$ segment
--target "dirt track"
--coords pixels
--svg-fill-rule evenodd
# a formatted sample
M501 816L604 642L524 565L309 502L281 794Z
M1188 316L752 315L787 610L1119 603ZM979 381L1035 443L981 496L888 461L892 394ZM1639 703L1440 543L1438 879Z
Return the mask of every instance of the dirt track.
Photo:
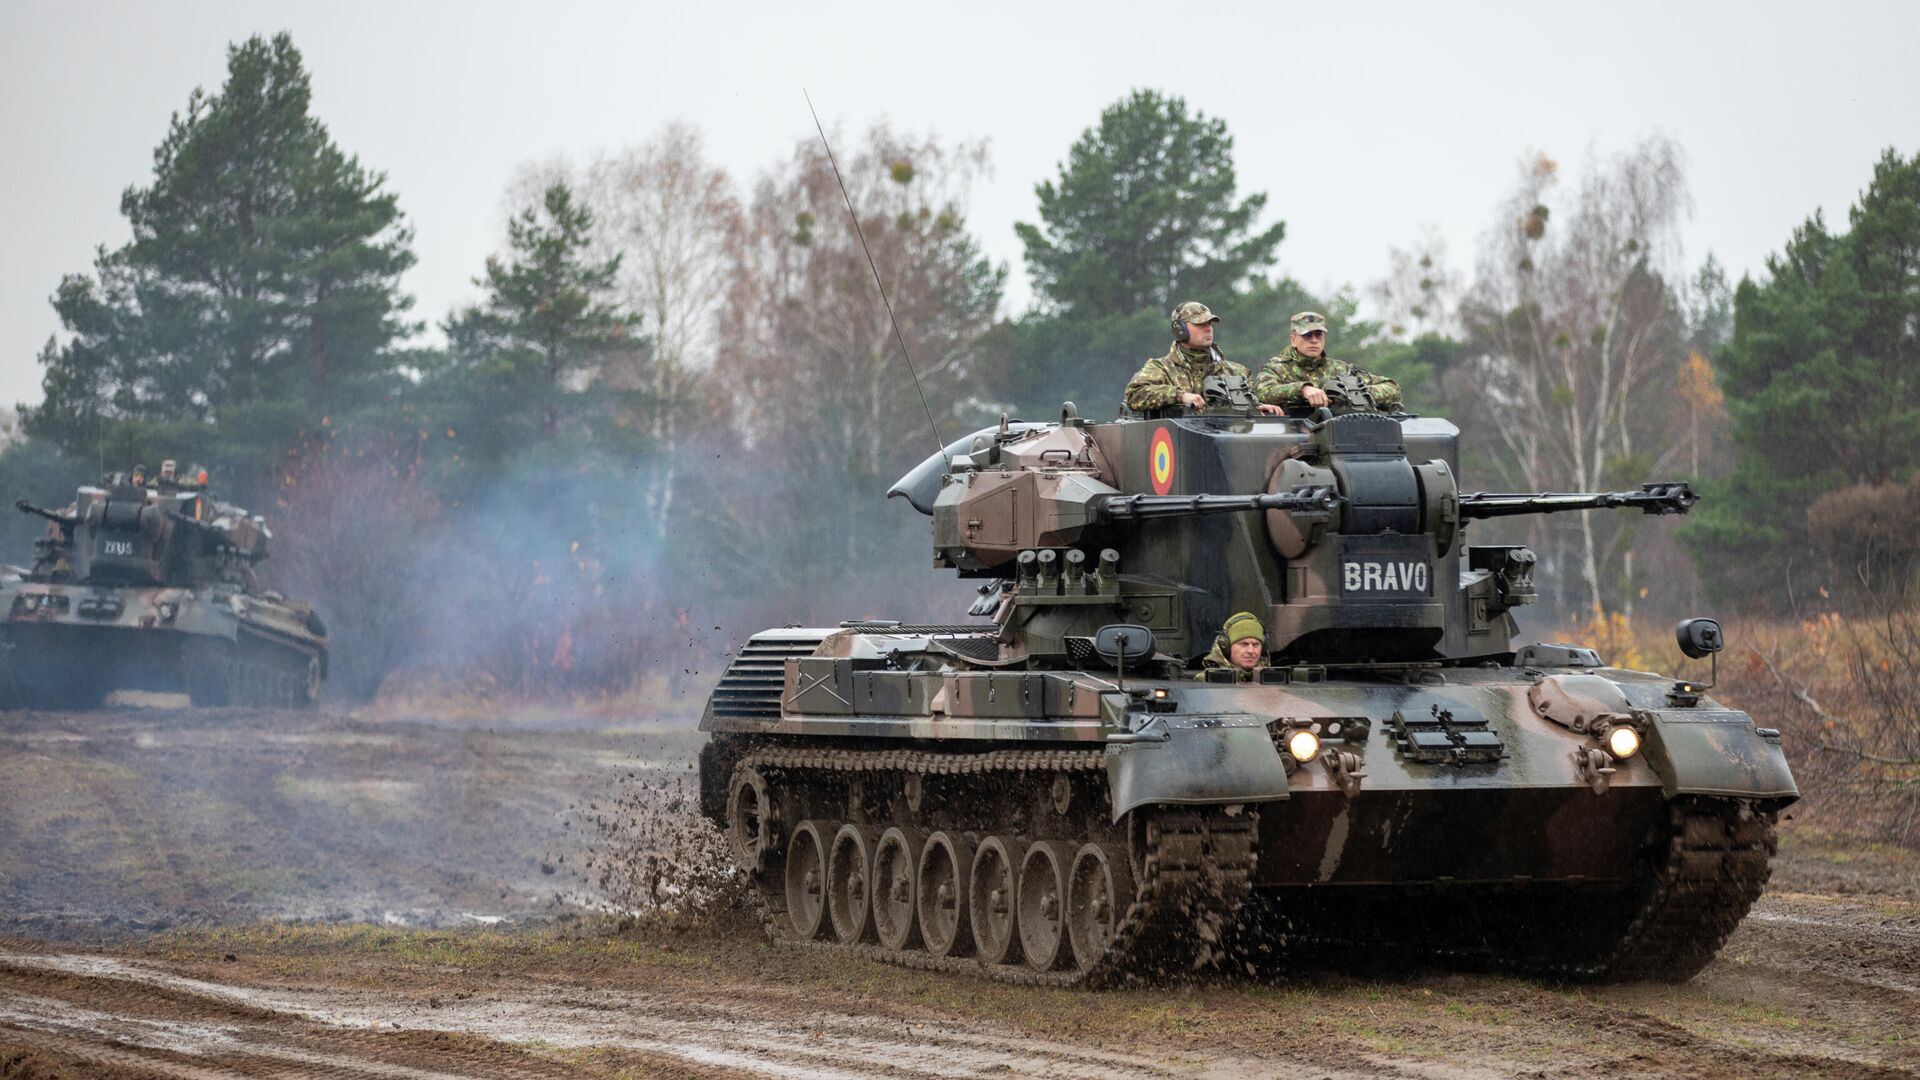
M1301 971L1282 981L1091 994L1018 988L773 948L738 912L616 921L597 912L687 886L684 875L647 873L607 880L588 861L606 845L593 822L614 820L663 866L701 845L683 798L694 739L683 730L608 731L502 721L471 727L249 711L0 715L0 1078L50 1076L1079 1076L1672 1076L1920 1076L1920 867L1908 856L1819 847L1789 830L1772 890L1705 974L1686 986L1554 987L1460 972Z

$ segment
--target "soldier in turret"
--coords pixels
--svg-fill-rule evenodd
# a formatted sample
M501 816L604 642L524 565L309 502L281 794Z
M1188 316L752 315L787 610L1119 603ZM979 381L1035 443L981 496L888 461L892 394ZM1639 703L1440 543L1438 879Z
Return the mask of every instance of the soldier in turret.
M1210 670L1233 670L1236 682L1251 682L1258 678L1258 670L1266 664L1265 630L1258 618L1249 612L1238 612L1228 618L1212 649L1204 659L1202 671L1193 676L1197 680L1204 680Z
M1171 314L1174 342L1165 356L1147 361L1125 388L1125 406L1139 413L1180 404L1202 409L1207 404L1201 392L1205 378L1216 375L1231 375L1246 379L1250 375L1244 366L1227 360L1214 343L1215 326L1220 320L1207 306L1196 301L1182 303ZM1277 413L1279 408L1263 406L1261 411Z
M1356 369L1352 365L1326 355L1327 325L1325 317L1317 312L1299 312L1290 319L1290 344L1282 353L1269 361L1255 381L1254 388L1260 403L1278 406L1326 406L1329 399L1323 388L1329 380L1342 375L1357 374L1371 391L1376 406L1387 411L1398 408L1402 393L1396 381Z

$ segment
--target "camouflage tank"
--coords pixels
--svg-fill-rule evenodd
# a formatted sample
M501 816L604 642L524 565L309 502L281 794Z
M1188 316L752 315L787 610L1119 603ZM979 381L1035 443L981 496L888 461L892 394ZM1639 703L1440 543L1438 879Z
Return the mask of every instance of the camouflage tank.
M55 512L20 501L17 509L48 519L48 535L36 543L33 567L0 580L0 627L11 706L33 708L89 708L117 689L188 693L195 706L237 705L307 707L316 701L328 667L327 628L310 606L258 588L254 567L267 557L270 533L262 519L214 498L199 486L163 482L150 488L115 477L99 486L83 486L71 506Z
M1213 380L1206 409L1091 424L1067 405L1059 423L1002 425L950 445L891 489L932 519L935 565L986 581L971 614L991 619L951 626L862 623L765 631L746 642L717 685L703 715L702 810L726 830L778 939L903 963L1055 985L1094 985L1224 965L1230 971L1380 949L1559 978L1686 980L1706 964L1763 889L1778 811L1798 796L1776 732L1717 702L1698 683L1608 666L1589 648L1517 641L1513 609L1535 601L1534 554L1524 546L1467 544L1475 519L1614 507L1683 514L1696 500L1684 483L1605 493L1468 494L1455 483L1459 430L1447 420L1376 412L1355 378L1327 387L1338 408L1262 417L1241 378ZM1229 614L1252 611L1266 627L1265 660L1252 672L1199 667ZM1680 625L1681 647L1697 660L1720 649L1719 627L1704 618Z

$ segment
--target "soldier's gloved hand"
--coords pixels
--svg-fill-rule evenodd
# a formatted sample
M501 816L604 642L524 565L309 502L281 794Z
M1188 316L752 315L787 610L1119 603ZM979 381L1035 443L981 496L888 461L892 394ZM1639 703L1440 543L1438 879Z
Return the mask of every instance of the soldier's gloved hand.
M1301 394L1303 399L1308 405L1318 407L1326 406L1329 400L1328 395L1321 388L1311 385L1304 385Z
M1206 403L1205 399L1201 394L1188 392L1180 394L1179 401L1182 403L1197 408L1202 408L1206 407Z

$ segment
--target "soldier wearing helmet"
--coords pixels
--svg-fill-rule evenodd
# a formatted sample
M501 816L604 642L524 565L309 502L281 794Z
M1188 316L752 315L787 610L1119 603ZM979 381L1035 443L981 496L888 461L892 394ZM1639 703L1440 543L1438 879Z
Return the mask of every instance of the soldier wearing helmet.
M1396 381L1362 371L1345 362L1326 356L1327 324L1324 315L1311 311L1296 313L1290 320L1290 344L1281 354L1271 358L1254 383L1256 397L1263 403L1279 406L1324 406L1329 402L1323 386L1337 376L1353 374L1361 378L1373 395L1375 405L1382 409L1395 409L1401 404L1401 391Z
M1166 356L1149 360L1128 383L1124 391L1126 407L1137 412L1166 408L1180 403L1201 409L1206 403L1201 391L1206 377L1217 375L1233 375L1244 379L1250 376L1245 366L1227 360L1214 343L1215 326L1220 320L1207 306L1196 301L1182 303L1171 314L1174 341ZM1278 408L1263 406L1261 411L1278 412Z
M1249 612L1238 612L1228 618L1210 653L1203 659L1203 670L1193 677L1203 681L1210 670L1232 670L1236 682L1253 682L1267 659L1264 628L1256 616Z

